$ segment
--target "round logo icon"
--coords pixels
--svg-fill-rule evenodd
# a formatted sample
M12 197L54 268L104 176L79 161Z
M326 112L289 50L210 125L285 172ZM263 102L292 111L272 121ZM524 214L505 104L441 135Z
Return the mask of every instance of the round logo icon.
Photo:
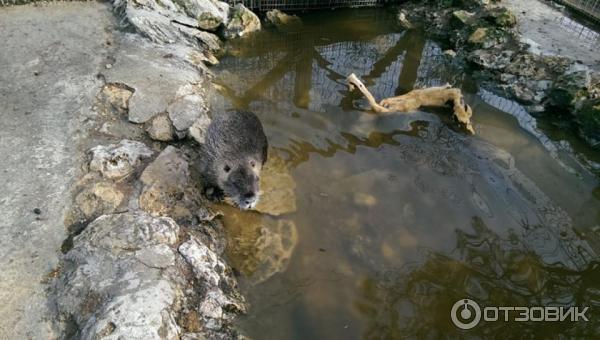
M468 299L461 299L454 304L451 310L451 318L454 325L461 329L466 330L471 329L479 323L481 319L481 310L479 305L475 301Z

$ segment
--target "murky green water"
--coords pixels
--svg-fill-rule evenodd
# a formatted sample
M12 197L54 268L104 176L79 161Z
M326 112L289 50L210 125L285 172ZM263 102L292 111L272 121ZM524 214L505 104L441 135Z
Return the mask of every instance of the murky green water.
M598 336L600 332L600 266L595 255L599 252L600 197L597 179L584 169L565 143L551 140L514 104L478 89L445 63L440 48L417 33L401 33L386 10L323 11L305 17L302 32L267 31L229 46L231 55L222 59L215 81L223 86L224 97L215 104L217 108L248 108L260 115L272 147L290 164L296 184L297 212L277 217L244 212L225 222L233 240L228 251L239 272L242 289L252 306L238 326L253 339L371 339L505 336L514 337ZM474 112L476 136L468 136L451 122L450 111L443 109L381 117L364 110L366 103L359 95L347 91L345 76L356 72L379 100L415 88L448 82L464 88ZM483 322L470 331L461 331L450 322L450 310L455 301L468 296L483 306L590 306L588 322ZM277 247L254 249L253 242L263 234L249 226L262 223L277 226L268 232L279 236ZM255 257L251 265L239 265L254 252L269 252L269 263L260 263L265 257Z

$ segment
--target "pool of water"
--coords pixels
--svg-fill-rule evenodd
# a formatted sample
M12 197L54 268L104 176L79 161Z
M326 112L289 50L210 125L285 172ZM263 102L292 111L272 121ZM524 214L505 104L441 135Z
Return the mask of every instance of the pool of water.
M393 15L383 9L318 11L303 17L304 25L300 30L284 32L270 29L228 45L228 52L215 71L215 82L221 90L213 105L216 112L232 108L250 109L261 118L273 150L286 161L295 182L297 211L279 217L247 212L233 213L224 221L231 239L227 250L251 309L239 321L239 328L253 339L335 339L476 336L596 336L600 328L600 268L596 258L599 249L600 197L598 182L566 143L553 139L516 104L483 91L447 63L441 49L418 32L403 32L395 26ZM366 109L366 102L359 94L348 91L344 78L354 71L378 99L404 93L413 88L450 83L463 89L474 112L475 136L468 135L451 121L448 108L379 117ZM450 310L455 301L468 296L483 306L590 306L589 322L527 323L486 322L465 333L451 323ZM252 248L263 232L249 227L260 223L278 226L268 231L278 236L278 248ZM246 260L258 252L274 252L265 265L265 257L255 257L250 266Z

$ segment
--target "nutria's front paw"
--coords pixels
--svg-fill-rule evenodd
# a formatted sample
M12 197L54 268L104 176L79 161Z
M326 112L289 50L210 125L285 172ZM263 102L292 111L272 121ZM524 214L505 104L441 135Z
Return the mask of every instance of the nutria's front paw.
M205 195L209 200L217 202L223 201L224 197L224 195L223 191L217 188L213 187L210 187L205 190Z

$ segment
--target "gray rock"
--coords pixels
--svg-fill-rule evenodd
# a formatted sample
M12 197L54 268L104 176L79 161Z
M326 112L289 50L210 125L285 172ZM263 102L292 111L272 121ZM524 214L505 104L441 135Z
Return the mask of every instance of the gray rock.
M261 24L259 18L253 12L246 8L243 4L239 3L230 9L230 18L228 23L225 29L224 34L226 38L230 38L241 37L253 32L257 31L261 29Z
M579 101L587 99L587 93L591 86L591 73L587 70L581 70L564 74L555 81L550 92L550 97L553 104L559 107L570 110L574 109Z
M458 28L462 28L470 25L474 23L476 19L475 14L464 10L453 11L450 20L450 22L452 26Z
M186 230L180 228L173 219L165 217L154 217L138 211L114 215L104 215L95 220L74 240L73 247L64 257L60 274L53 284L50 300L58 312L61 326L66 330L67 323L72 331L69 336L85 339L107 338L112 339L177 339L184 337L194 339L193 334L184 334L185 324L177 324L191 313L201 320L197 334L213 339L229 339L238 337L230 323L236 313L245 311L244 301L239 295L231 269L205 244L193 237L185 236ZM187 241L175 249L181 237L191 237ZM191 280L188 272L193 272L199 280Z
M178 92L176 99L170 104L167 110L170 119L173 123L174 128L181 132L185 132L200 118L208 115L208 104L205 99L205 95L200 85L191 84L181 87Z
M62 272L54 287L54 300L62 320L74 322L78 330L78 339L94 339L101 336L112 339L124 338L149 339L176 339L180 331L175 321L177 313L174 307L180 289L161 269L149 267L136 258L137 251L149 247L162 244L168 247L176 242L179 231L177 224L169 218L153 218L144 214L126 213L115 215L104 215L92 222L74 241L74 248L65 255Z
M195 47L203 47L203 45L212 45L216 37L210 33L200 31L200 23L198 19L202 16L209 16L223 23L227 22L229 8L227 4L219 1L209 0L182 0L173 2L169 0L159 1L150 0L142 2L133 0L117 0L113 2L118 12L122 14L127 23L134 27L139 32L153 41L162 44L169 44L178 43Z
M89 167L91 171L99 171L105 178L114 179L119 179L133 172L136 167L141 164L142 159L152 156L155 153L144 144L140 142L128 140L123 140L117 144L113 144L106 146L96 146L90 150L92 157Z
M124 200L124 194L116 187L114 183L106 182L98 182L91 185L83 190L75 197L74 212L77 216L73 216L73 220L88 220L92 218L95 218L103 214L113 213L121 204Z
M151 43L133 34L129 34L115 42L119 47L115 55L116 60L110 70L105 70L104 74L107 80L113 83L123 83L135 90L133 94L128 100L128 118L131 123L145 123L155 116L166 111L169 105L177 96L178 89L189 84L196 84L201 82L202 77L197 68L193 66L186 60L194 52L190 49L180 45L163 47ZM209 33L197 31L201 33Z

